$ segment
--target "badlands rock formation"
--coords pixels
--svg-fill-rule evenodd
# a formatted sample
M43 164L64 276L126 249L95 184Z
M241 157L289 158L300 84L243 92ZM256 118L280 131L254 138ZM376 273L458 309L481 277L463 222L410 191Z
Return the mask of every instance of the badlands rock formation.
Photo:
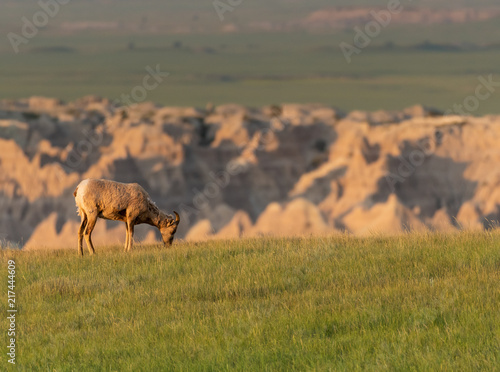
M500 116L474 117L443 116L438 112L418 106L399 112L352 112L347 114L323 105L283 105L259 108L225 105L205 109L168 107L160 107L147 103L126 107L116 107L105 99L86 97L69 104L38 96L26 100L0 101L0 238L3 242L32 249L46 246L76 248L76 232L79 222L72 193L75 187L82 179L90 177L140 183L164 211L178 210L182 219L177 237L193 240L247 236L328 234L346 232L360 235L378 233L395 234L410 230L427 230L486 229L496 226L500 211ZM123 242L126 230L119 223L100 220L95 232L97 245ZM152 242L159 239L157 232L147 226L137 228L137 240Z
M310 30L317 30L340 29L351 28L374 20L375 19L380 22L390 22L396 24L413 24L424 25L457 23L480 22L500 17L500 9L497 7L478 9L461 7L454 9L440 9L421 7L408 7L401 3L394 2L391 6L387 6L383 8L376 9L364 7L340 7L316 10L311 13L301 22L301 26L305 29Z

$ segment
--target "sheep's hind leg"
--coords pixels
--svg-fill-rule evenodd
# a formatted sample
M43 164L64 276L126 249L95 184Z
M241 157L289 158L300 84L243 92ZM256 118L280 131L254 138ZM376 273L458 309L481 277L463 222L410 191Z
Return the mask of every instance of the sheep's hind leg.
M97 220L97 216L87 216L88 220L87 225L85 231L85 238L89 252L91 255L95 254L95 250L91 239L91 235L94 228Z
M84 231L87 224L87 218L86 214L82 211L80 211L81 215L81 224L78 233L78 251L79 255L83 256L83 241Z

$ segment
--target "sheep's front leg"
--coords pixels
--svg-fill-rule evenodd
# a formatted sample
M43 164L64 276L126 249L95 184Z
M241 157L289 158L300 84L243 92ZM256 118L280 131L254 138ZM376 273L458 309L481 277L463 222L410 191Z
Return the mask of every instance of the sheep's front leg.
M127 251L129 251L132 249L133 241L134 230L134 226L133 222L129 221L127 221L128 239Z
M79 255L83 256L83 240L84 232L87 222L87 218L86 214L82 211L81 212L81 224L78 233L78 249Z
M125 222L126 226L126 239L124 249L125 253L126 252L128 247L129 241L129 231L128 224L129 223Z

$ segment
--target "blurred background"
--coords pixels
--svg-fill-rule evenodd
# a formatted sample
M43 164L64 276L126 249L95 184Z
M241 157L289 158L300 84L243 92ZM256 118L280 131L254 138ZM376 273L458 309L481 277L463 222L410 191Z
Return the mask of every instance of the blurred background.
M370 11L387 9L389 1L299 0L245 0L233 8L227 1L197 0L73 0L64 5L28 43L19 45L19 53L15 54L6 35L11 32L21 35L22 17L32 20L40 5L34 0L1 0L0 27L0 97L12 99L40 95L70 100L91 94L113 99L128 91L144 76L144 66L160 64L162 70L170 73L168 82L149 94L147 99L165 105L205 106L209 102L219 104L231 102L254 106L285 102L323 103L349 110L399 109L419 103L444 110L475 88L478 74L498 73L500 68L500 4L494 0L456 0L400 1L404 11L379 33L362 53L353 55L352 62L348 65L339 47L341 42L353 43L356 27L363 28L372 18ZM482 104L477 113L498 113L500 107L492 100ZM223 12L221 21L214 4Z
M181 213L182 220L177 237L191 240L248 236L350 233L360 235L378 233L396 234L413 230L447 231L494 228L500 216L500 151L500 102L500 4L493 0L374 1L222 0L40 0L0 0L0 242L19 247L76 247L76 234L79 224L72 195L77 183L88 177L140 183L164 211ZM112 244L125 241L124 227L117 223L100 221L95 233L97 244ZM143 226L137 230L137 241L154 242L160 237L155 230Z

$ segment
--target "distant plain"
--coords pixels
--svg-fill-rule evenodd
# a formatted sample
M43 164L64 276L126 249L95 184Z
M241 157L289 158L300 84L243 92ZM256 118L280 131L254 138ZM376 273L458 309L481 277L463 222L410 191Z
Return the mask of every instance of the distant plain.
M252 5L244 3L221 22L212 7L193 0L200 7L194 12L179 2L167 6L151 0L145 2L142 8L132 1L125 1L119 19L125 30L112 32L89 30L70 33L61 31L58 27L61 23L88 19L103 21L113 16L111 5L97 3L89 12L84 1L68 5L26 45L21 45L19 54L14 53L6 37L0 43L0 99L12 99L40 95L70 100L91 94L117 99L141 83L147 66L161 65L161 70L171 74L159 87L149 93L147 99L163 105L204 106L208 103L236 103L252 106L289 102L305 103L318 102L349 110L400 109L417 103L445 110L463 102L466 97L474 93L478 77L493 74L500 82L500 45L498 39L500 24L497 19L482 22L417 26L391 24L348 64L338 47L342 41L353 43L354 29L333 30L329 32L314 33L297 30L282 32L244 32L226 33L219 31L226 23L244 24L254 17L279 22L287 18L298 18L329 3L317 0L306 6L298 6L286 14L280 13L287 2L283 0L268 6L259 1ZM23 2L16 4L6 1L11 16L1 15L0 33L20 32L22 15L31 16L38 8ZM494 95L471 114L500 113L500 108ZM157 31L127 31L129 24L141 23L141 19L149 24L158 25ZM168 30L189 22L192 32L174 33ZM153 5L164 11L165 22L160 19L161 11L152 13ZM492 6L494 2L476 2L474 6ZM435 2L433 6L448 5L447 1ZM377 2L377 7L383 7L384 2ZM460 2L472 6L473 2Z

